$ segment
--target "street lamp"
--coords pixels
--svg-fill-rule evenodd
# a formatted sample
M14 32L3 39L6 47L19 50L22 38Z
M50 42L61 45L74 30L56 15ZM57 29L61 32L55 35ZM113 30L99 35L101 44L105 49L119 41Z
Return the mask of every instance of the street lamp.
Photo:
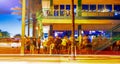
M28 0L28 36L30 36L30 9L31 11L30 6L30 0Z
M25 37L24 39L25 33L25 21L26 9L26 0L22 0L22 34L21 39L22 37L21 48L21 54L24 54L24 49Z
M73 39L72 48L70 49L72 49L71 53L72 55L72 59L75 60L75 40L74 36L75 30L75 23L74 10L74 0L71 0L71 7L72 5L71 9L72 13L71 11L72 17L72 35Z

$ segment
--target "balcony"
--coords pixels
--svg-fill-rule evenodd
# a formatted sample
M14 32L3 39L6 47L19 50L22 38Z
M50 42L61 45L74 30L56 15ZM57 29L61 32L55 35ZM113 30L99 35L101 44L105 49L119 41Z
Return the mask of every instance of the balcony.
M82 12L82 16L91 16L104 17L113 17L114 16L114 12Z
M114 12L90 12L82 11L81 16L78 15L80 14L76 12L75 14L75 18L78 19L116 19L116 20L120 19L120 17L118 17L114 16ZM71 15L70 11L64 11L66 10L62 11L48 11L50 10L43 12L45 13L44 18L47 19L71 19ZM78 10L77 9L77 11L78 11ZM55 13L56 13L56 14L55 15Z

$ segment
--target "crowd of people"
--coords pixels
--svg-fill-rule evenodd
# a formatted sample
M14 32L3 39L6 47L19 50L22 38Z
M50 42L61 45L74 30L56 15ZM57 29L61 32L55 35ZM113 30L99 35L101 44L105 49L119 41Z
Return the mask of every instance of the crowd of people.
M49 54L65 54L63 53L70 54L71 52L71 51L73 43L73 37L69 37L68 39L68 36L64 36L63 38L56 36L57 37L49 36L48 38L43 41L41 41L40 37L38 38L32 38L26 37L25 49L29 51L31 52L29 53L34 53L35 49L36 51L37 49L38 53ZM80 36L76 39L75 40L74 44L76 48L77 52L79 52L79 50L87 50L85 51L93 50L93 48L95 48L105 43L106 41L107 43L109 39L106 38L101 35L93 37L92 41L91 42L88 36L89 35L83 35L85 36ZM120 42L118 43L117 41L117 44L119 44ZM120 45L117 46L120 47Z

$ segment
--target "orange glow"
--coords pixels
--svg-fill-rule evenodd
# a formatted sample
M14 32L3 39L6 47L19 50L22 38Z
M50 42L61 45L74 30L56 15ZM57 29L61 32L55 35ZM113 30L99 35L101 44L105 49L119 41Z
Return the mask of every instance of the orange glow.
M113 24L114 21L114 24L120 23L119 20L106 20L102 19L104 20L98 20L94 19L90 20L86 19L81 20L77 19L75 21L76 24ZM42 23L43 21L43 24L54 24L52 23L59 24L68 24L72 23L71 20L72 19L43 19Z

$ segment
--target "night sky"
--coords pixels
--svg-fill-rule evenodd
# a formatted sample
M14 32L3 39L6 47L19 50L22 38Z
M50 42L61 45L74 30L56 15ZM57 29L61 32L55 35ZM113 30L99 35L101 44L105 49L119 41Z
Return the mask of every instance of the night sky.
M20 2L19 4L19 0L0 0L0 29L3 31L8 31L12 37L13 36L16 34L20 34L21 32L21 21L17 19L20 19L22 17L19 15L12 14L13 10L10 9L16 7L21 7Z

